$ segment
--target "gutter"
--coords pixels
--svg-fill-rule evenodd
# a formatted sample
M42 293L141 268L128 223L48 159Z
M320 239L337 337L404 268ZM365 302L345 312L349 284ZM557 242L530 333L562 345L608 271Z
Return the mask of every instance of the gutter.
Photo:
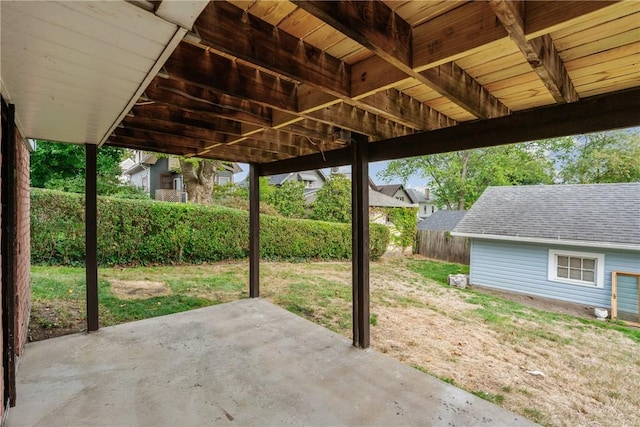
M640 252L640 244L632 244L591 241L545 238L513 236L509 236L489 234L474 233L456 232L451 232L452 236L473 238L478 239L503 241L522 242L556 245L563 245L595 248L612 249L636 251Z

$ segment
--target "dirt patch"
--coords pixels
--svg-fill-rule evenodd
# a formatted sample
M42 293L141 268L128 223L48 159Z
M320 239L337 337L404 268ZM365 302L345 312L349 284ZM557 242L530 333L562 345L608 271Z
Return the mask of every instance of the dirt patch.
M84 307L80 301L76 300L57 300L53 302L32 301L31 310L31 319L28 330L28 337L29 341L37 341L80 332L86 329L86 319Z
M110 279L111 290L116 297L125 300L150 298L151 297L164 296L171 295L171 289L167 287L164 283L156 281L124 280Z

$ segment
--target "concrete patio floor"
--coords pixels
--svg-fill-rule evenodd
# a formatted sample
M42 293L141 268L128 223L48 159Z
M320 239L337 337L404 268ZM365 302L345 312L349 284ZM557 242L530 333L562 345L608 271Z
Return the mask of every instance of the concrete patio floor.
M372 350L353 349L349 340L261 299L247 299L212 307L105 328L91 335L79 334L28 344L19 366L17 406L10 409L7 426L182 426L227 425L308 425L326 426L349 425L419 426L534 425L530 421Z

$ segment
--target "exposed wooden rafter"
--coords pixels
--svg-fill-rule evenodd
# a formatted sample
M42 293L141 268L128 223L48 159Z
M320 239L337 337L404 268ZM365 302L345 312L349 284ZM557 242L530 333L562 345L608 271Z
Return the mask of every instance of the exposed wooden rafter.
M425 72L415 71L413 64L413 53L410 48L412 39L410 25L397 16L385 3L377 2L341 1L337 3L322 1L298 1L297 5L361 44L368 47L380 57L407 75L416 79L440 94L447 97L466 110L480 118L498 117L509 113L509 109L496 99L472 78L454 64L439 65Z
M516 44L556 101L557 103L575 102L579 97L550 36L546 34L528 41L525 32L525 1L495 0L490 0L489 3L498 18L505 27L511 38Z

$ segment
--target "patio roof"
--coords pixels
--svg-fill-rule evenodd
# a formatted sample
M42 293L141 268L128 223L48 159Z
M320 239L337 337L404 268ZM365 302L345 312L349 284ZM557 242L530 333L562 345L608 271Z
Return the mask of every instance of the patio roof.
M418 1L340 2L308 1L182 1L177 9L169 2L2 2L2 95L16 106L16 120L24 136L79 143L103 144L190 156L263 164L315 154L301 170L348 163L352 132L365 135L375 149L373 160L511 142L640 124L637 112L640 81L640 6L637 1L605 2ZM469 123L464 132L440 132ZM272 173L281 171L275 163L262 171ZM533 112L526 123L518 113ZM481 124L503 117L494 127ZM491 133L478 141L481 130Z
M223 425L388 425L458 425L529 426L532 422L375 351L357 351L347 339L261 299L251 299L105 328L90 336L78 334L29 344L19 371L18 405L10 411L7 423L9 427L79 425L106 426L200 426Z

